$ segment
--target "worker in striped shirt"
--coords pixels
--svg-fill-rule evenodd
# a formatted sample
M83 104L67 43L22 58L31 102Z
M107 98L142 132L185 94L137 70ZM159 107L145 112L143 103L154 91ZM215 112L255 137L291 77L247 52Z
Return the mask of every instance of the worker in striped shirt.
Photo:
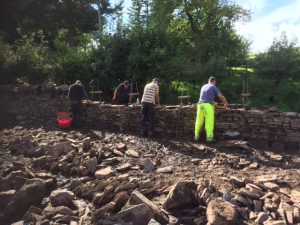
M144 91L141 103L142 103L142 110L141 108L142 114L142 120L141 135L144 136L146 135L147 131L148 130L148 136L152 138L154 130L155 122L155 104L160 104L159 91L159 85L160 81L158 78L154 78L152 82L147 84L144 89ZM147 126L146 125L148 121L148 128L147 130Z

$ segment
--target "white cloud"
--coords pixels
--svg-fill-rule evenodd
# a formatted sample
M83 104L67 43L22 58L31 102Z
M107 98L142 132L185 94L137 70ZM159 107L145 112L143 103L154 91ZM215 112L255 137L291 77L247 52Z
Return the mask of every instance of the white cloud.
M279 38L282 32L285 31L289 40L300 39L300 16L299 12L300 6L300 0L289 1L289 3L271 11L264 10L268 1L259 1L255 0L250 2L254 5L252 6L257 8L254 12L253 18L251 22L245 24L240 23L236 24L236 29L239 34L243 36L252 41L251 50L257 52L261 52L266 50L272 43L275 38ZM240 0L239 3L244 7L251 10L247 5L248 3L244 0Z
M253 12L260 13L266 5L268 0L236 0L237 4L242 6L247 9L252 11Z

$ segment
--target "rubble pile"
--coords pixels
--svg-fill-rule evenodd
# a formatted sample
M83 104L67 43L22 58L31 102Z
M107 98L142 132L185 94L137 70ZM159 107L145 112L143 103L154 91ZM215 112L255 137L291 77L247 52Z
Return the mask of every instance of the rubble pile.
M64 132L59 130L29 129L19 126L10 129L4 129L0 132L1 140L0 170L1 174L0 187L0 224L56 224L143 225L184 224L188 225L249 224L275 225L300 223L300 196L299 173L300 154L294 151L293 156L283 152L261 151L246 141L236 140L223 141L211 146L182 140L156 139L140 138L132 135L118 134L93 130Z

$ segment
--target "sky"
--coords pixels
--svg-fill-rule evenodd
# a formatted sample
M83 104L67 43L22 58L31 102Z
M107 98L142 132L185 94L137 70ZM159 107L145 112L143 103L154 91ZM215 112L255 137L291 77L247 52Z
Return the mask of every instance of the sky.
M250 47L252 51L257 52L263 52L267 50L271 46L274 39L275 38L279 39L282 33L282 32L286 32L287 37L289 41L296 41L299 47L300 35L300 0L236 0L236 3L246 9L248 9L252 12L250 22L244 23L245 24L239 23L235 26L237 33L244 37L252 42Z
M298 46L300 46L300 0L233 0L237 4L251 11L251 21L244 23L238 23L234 26L238 34L246 38L251 43L250 50L257 53L266 51L272 44L274 38L280 39L282 32L286 32L289 41L296 41ZM131 0L124 0L124 13L128 12L128 10L131 4ZM111 0L114 2L118 2L118 0Z

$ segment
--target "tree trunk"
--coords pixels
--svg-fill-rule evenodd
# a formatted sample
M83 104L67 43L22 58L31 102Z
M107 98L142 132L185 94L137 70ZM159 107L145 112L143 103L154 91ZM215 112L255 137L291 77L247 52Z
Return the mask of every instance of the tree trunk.
M101 12L101 5L100 0L97 0L97 4L98 8L97 13L98 11L98 21L99 37L99 42L101 45L103 30L103 24Z

